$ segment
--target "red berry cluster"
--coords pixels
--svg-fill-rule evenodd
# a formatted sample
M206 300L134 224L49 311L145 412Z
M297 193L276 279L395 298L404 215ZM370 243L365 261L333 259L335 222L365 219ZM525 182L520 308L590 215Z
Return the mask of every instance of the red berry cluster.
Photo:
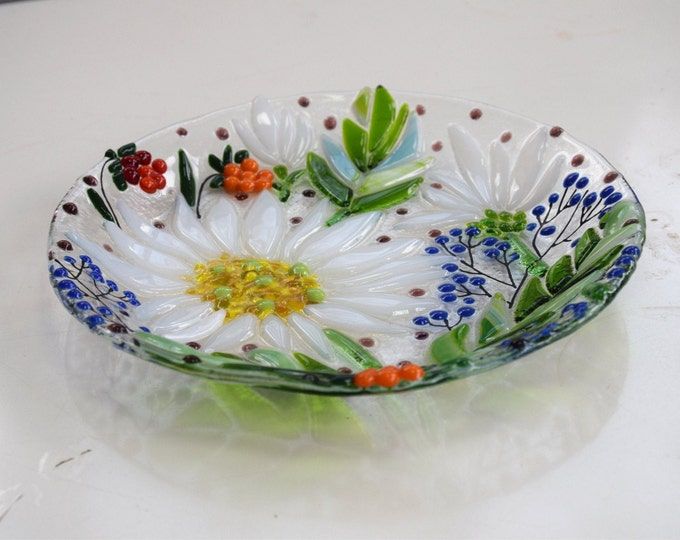
M143 191L150 194L154 193L158 190L164 189L166 185L166 180L163 175L167 170L167 165L165 161L161 159L156 159L152 160L152 156L148 151L142 150L138 150L132 155L124 156L119 160L123 168L123 177L128 184L135 185L139 185Z
M399 363L399 366L386 366L379 369L370 368L362 371L356 374L353 379L354 384L360 388L368 388L374 386L380 386L390 388L395 386L403 381L408 381L413 382L422 379L425 374L424 369L419 365L406 361Z

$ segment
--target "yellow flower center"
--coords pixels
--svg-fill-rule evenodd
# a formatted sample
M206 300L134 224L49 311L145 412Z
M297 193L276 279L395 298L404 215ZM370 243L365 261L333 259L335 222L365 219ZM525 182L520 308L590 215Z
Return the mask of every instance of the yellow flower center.
M186 292L192 295L200 296L202 300L211 302L215 310L224 309L226 313L225 322L245 313L250 313L262 318L273 313L283 318L294 312L300 312L308 303L321 303L325 296L315 276L310 273L306 265L299 263L291 265L281 261L257 259L238 259L223 253L219 258L195 265L194 275L189 277L192 285Z

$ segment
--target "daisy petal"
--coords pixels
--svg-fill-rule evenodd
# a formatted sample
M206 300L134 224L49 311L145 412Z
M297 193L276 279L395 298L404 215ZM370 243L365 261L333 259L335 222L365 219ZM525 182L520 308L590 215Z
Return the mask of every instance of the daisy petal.
M440 208L444 208L457 215L468 215L482 217L484 207L480 204L473 204L469 203L463 198L455 194L451 194L449 190L445 191L426 186L422 191L423 198L434 205Z
M256 136L271 154L276 154L278 146L277 135L278 124L276 114L276 110L268 99L262 96L256 96L251 105L251 116L252 128Z
M446 273L440 266L452 260L449 255L423 255L404 259L397 260L380 266L374 269L370 269L354 276L344 276L339 279L328 278L324 279L324 286L327 288L344 292L348 286L358 286L369 283L381 282L403 274L409 274L436 269L441 277Z
M284 260L291 262L296 262L298 249L309 236L323 227L326 220L331 214L332 210L332 206L328 199L324 198L320 200L304 218L303 222L295 227L286 237L282 256Z
M317 263L346 251L359 244L370 234L380 221L381 213L376 211L351 217L331 227L326 228L315 234L302 245L299 255L300 259L306 262Z
M263 340L269 344L285 351L289 351L292 350L292 340L290 332L287 325L277 315L270 315L261 321L260 326L260 334Z
M516 208L515 203L526 198L528 194L535 185L543 162L548 134L547 128L543 126L537 129L526 138L521 147L514 165L511 172L511 180L513 184L513 190L511 207Z
M188 287L185 282L173 280L152 274L146 269L139 268L123 261L74 231L65 233L67 238L82 248L86 254L87 253L115 279L127 284L132 291L153 294L166 294L184 291Z
M563 170L567 157L563 152L554 157L540 177L531 191L526 196L526 197L517 204L517 208L530 209L539 204L546 201L548 197L558 184L558 180Z
M415 251L424 246L424 241L417 239L395 239L386 244L370 245L357 248L336 257L319 267L314 269L324 275L340 275L351 274L363 271L407 255Z
M440 228L447 228L448 226L458 224L468 219L465 215L462 215L451 212L421 212L412 215L395 223L394 228L400 230L411 230L421 228L427 229Z
M254 256L268 258L275 258L279 251L283 235L286 230L285 216L283 205L268 191L263 191L258 196L246 214L242 231L242 243Z
M112 241L115 246L122 255L130 259L135 264L139 264L148 268L158 274L174 278L188 273L191 269L190 265L176 258L139 243L120 229L120 228L111 222L107 221L104 226Z
M228 352L234 349L241 343L252 338L255 335L258 318L251 314L244 314L225 324L206 340L202 348L207 352L211 352L215 351Z
M173 332L164 333L163 336L167 338L182 342L196 341L200 341L214 332L223 324L225 314L224 310L219 310L208 316L201 319L189 327Z
M117 203L117 209L132 232L139 240L153 246L157 249L192 262L194 262L200 257L191 248L171 234L148 223L144 222L142 218L122 201Z
M147 322L158 316L163 315L180 307L182 308L202 303L199 297L186 295L173 295L175 296L157 298L147 301L142 302L134 311L135 318L142 322Z
M360 310L356 310L339 304L334 304L330 302L311 306L309 304L304 310L305 313L311 316L320 324L327 327L336 328L353 333L375 333L396 334L404 332L403 327L383 321L373 316L367 315Z
M279 161L276 156L265 147L259 140L246 121L239 119L235 119L231 122L243 144L243 146L248 148L250 152L262 161L272 164L278 163Z
M491 184L493 187L493 200L494 204L493 208L497 210L512 210L509 204L512 185L510 178L510 165L508 153L499 141L493 141L490 146L489 151L489 175Z
M216 256L220 253L220 249L208 235L182 196L177 196L175 204L174 224L174 230L181 239L188 243L197 251L205 257L212 258Z
M204 218L206 224L206 228L210 231L220 246L229 254L238 257L241 253L239 242L239 217L238 210L234 202L228 197L220 197L216 204L210 209Z
M413 314L420 311L432 309L438 306L438 302L430 298L412 298L397 294L384 294L363 294L336 296L334 295L332 299L333 303L341 304L370 315L385 319L392 317Z
M181 310L174 310L158 317L154 320L150 327L154 333L161 334L183 330L193 325L198 321L210 315L214 312L210 303L206 302L201 302L195 305L183 306Z
M442 270L435 270L399 275L394 275L380 280L372 281L356 285L353 285L355 292L397 292L404 293L414 287L421 287L429 282L442 278Z
M296 129L296 136L294 142L298 143L289 151L286 164L290 167L295 167L300 165L304 160L308 151L311 150L314 144L314 129L308 117L301 113L296 115L295 121Z
M306 317L294 312L288 318L288 322L301 339L317 354L321 356L321 360L329 365L334 364L339 364L330 342L319 326Z
M465 129L455 124L451 124L448 129L449 137L457 166L466 182L470 188L478 193L481 200L489 207L491 202L490 198L492 191L487 173L485 160L480 147L476 139L469 134Z

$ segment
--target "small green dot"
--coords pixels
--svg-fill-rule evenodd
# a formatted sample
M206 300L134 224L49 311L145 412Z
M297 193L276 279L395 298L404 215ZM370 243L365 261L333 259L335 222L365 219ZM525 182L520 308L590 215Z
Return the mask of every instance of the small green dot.
M230 288L226 286L220 286L222 287L217 287L214 291L215 297L219 300L223 300L231 298L232 292L231 288Z
M484 212L485 216L488 218L492 219L496 219L498 216L497 212L491 209L486 209Z
M262 300L256 303L256 305L258 310L262 312L274 310L275 306L275 302L271 300Z
M289 274L299 276L306 276L310 274L309 269L305 264L301 263L297 263L293 265L292 265L289 270Z
M274 278L270 275L263 275L265 276L260 276L256 278L254 282L256 286L263 287L269 286L270 285L274 282Z
M216 266L210 268L212 269L210 269L212 272L217 274L224 273L226 269L224 265L218 265Z
M509 221L511 220L513 216L510 212L504 211L499 214L500 221Z
M247 260L242 263L242 268L247 271L258 271L262 269L262 265L259 261L255 260Z
M311 288L306 290L306 296L307 300L311 303L320 303L324 301L325 295L324 291L318 288Z

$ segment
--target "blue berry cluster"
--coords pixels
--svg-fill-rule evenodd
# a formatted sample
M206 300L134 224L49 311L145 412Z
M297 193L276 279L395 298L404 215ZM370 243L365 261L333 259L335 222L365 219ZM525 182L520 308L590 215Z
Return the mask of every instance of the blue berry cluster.
M625 276L628 271L635 265L636 261L642 252L639 247L632 245L624 248L619 256L614 263L613 267L607 272L607 277L611 280L619 279Z
M526 225L526 231L536 231L537 235L548 237L554 235L558 229L551 222L564 211L568 210L575 211L580 205L581 211L580 220L576 222L577 228L595 217L602 218L609 209L623 197L622 193L616 191L613 186L606 186L598 192L587 189L590 183L589 177L580 176L578 172L572 172L564 178L562 184L564 189L562 193L552 193L548 198L548 205L536 205L531 212L537 221Z
M128 290L120 291L116 282L104 277L100 268L86 255L81 255L78 260L71 256L63 256L63 262L57 260L50 267L50 272L56 287L63 301L72 307L79 318L85 322L91 329L109 323L120 325L124 326L121 317L128 317L127 309L131 306L135 307L141 305L134 292Z

